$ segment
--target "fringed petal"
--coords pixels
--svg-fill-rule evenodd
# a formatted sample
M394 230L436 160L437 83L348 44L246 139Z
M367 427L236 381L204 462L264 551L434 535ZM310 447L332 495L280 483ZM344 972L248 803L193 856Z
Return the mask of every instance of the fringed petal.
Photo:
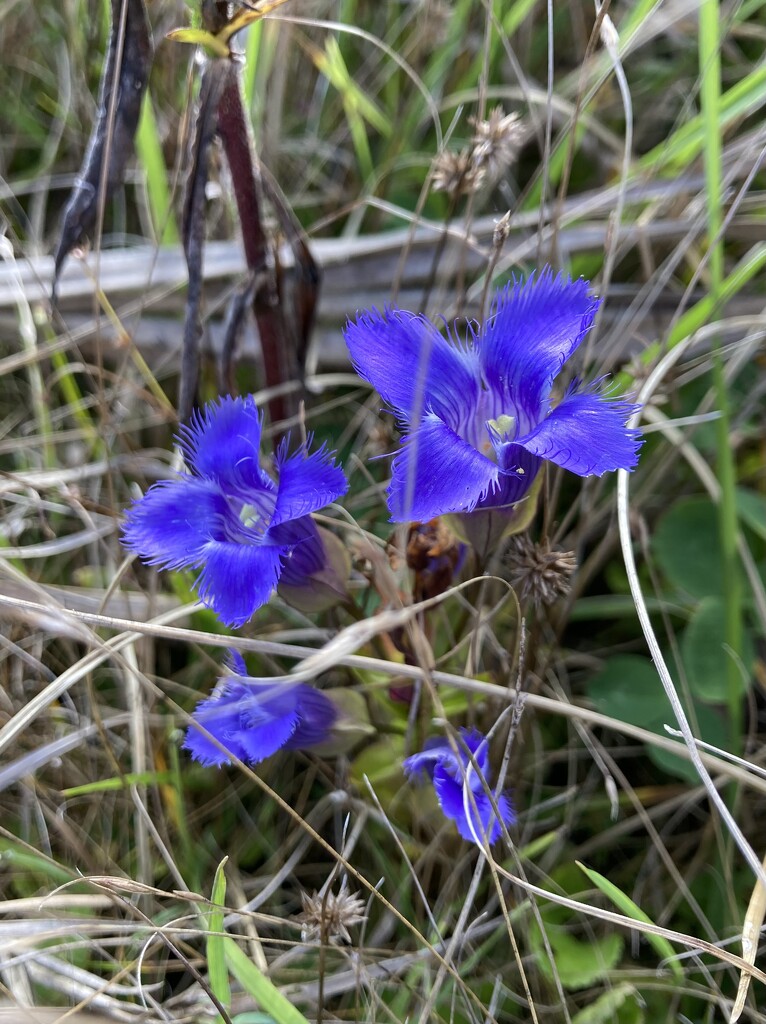
M178 479L161 481L151 486L145 495L128 508L121 541L127 549L135 553L147 564L160 566L167 569L176 569L199 566L204 559L207 545L212 538L233 541L249 537L226 497L213 482L184 476Z
M600 301L590 295L588 282L581 279L574 281L560 274L554 277L547 267L538 277L530 276L526 281L509 284L496 298L491 314L482 331L478 349L488 387L502 396L505 414L518 415L520 428L527 432L544 413L552 382L590 329Z
M256 764L282 749L296 749L311 746L326 740L337 715L335 707L330 700L307 684L283 684L266 682L246 676L224 679L211 697L199 704L193 716L193 723L187 732L184 745L196 760L208 765L230 763L231 757L227 757L194 723L202 727L223 745L230 754L245 762Z
M265 501L270 513L277 487L260 466L261 416L251 396L240 398L226 396L195 413L191 424L182 428L179 438L187 463L196 475L217 482L222 491L259 508Z
M403 760L403 768L406 774L411 775L425 774L432 780L436 766L444 762L454 763L454 771L457 772L458 760L447 738L433 738L426 741L423 751L411 755Z
M266 544L244 544L211 539L205 546L203 554L204 565L196 584L200 598L207 605L212 608L224 624L234 627L240 627L268 600L278 581L281 572L283 548Z
M447 341L427 318L399 309L387 309L382 315L376 308L359 315L356 321L349 321L344 332L352 361L358 373L371 384L393 408L402 422L410 429L428 411L434 412L455 430L477 404L481 388L477 356L474 349Z
M480 845L485 837L489 843L495 842L501 833L500 819L507 825L516 820L508 794L499 794L496 800L499 820L488 794L489 780L489 754L487 739L476 730L461 729L457 754L447 739L429 740L423 751L405 759L403 765L407 774L426 773L432 779L439 806L446 817L454 822L461 836Z
M455 433L434 414L428 414L418 429L408 438L392 464L392 480L387 494L392 521L426 521L446 513L471 511L481 500L494 491L498 480L498 467Z
M539 457L550 461L580 476L599 475L620 469L631 470L637 465L639 449L642 443L640 432L626 427L626 423L638 407L625 401L611 399L604 394L600 385L596 384L587 390L571 393L543 420L525 436L516 439L516 445Z
M276 461L278 480L276 503L272 518L272 525L276 525L308 515L334 501L347 491L348 484L342 469L334 463L333 454L324 446L309 455L303 450L288 456L287 447L284 442L277 452Z
M224 680L222 686L209 698L198 705L195 711L183 745L195 759L207 765L219 765L231 763L231 759L193 724L198 723L235 757L245 762L256 763L273 754L287 743L297 728L298 717L294 701L281 706L274 699L275 685L253 685L233 680Z

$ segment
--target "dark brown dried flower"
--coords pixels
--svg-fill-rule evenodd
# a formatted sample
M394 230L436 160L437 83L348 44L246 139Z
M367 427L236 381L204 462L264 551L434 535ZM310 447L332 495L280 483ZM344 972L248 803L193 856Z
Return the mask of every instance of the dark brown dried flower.
M510 580L520 599L525 602L531 600L537 607L550 605L569 591L571 578L577 567L575 552L552 549L546 544L539 544L533 541L527 536L519 536L514 539L507 556L510 567Z
M459 152L445 150L439 153L434 162L432 181L434 191L446 191L453 199L460 196L475 193L481 185L486 173L485 167L480 165L475 162L472 151L464 149Z
M302 924L301 937L303 942L320 941L338 944L341 940L351 943L349 928L366 920L365 903L360 897L348 891L347 880L344 878L337 894L316 892L311 896L303 892L301 897L303 909L297 920Z
M526 135L526 128L519 114L515 112L506 115L501 106L496 106L491 112L488 120L479 120L475 117L470 119L474 127L472 160L476 166L485 168L488 177L493 180L499 178L511 164L515 162Z
M414 571L413 596L416 601L427 599L443 593L452 583L455 572L463 557L464 547L442 519L438 518L425 523L412 523L409 529L407 541L406 556L408 567Z

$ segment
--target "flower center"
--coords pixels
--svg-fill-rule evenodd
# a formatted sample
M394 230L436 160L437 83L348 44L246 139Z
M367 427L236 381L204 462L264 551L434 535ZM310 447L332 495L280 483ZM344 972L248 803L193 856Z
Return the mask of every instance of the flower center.
M516 417L506 414L502 414L496 418L488 420L487 425L491 438L503 441L511 441L516 432Z
M269 528L275 505L275 496L270 494L263 494L257 502L242 503L239 512L239 519L243 526L261 537Z
M499 451L499 446L512 441L517 433L517 418L508 414L500 414L495 418L486 420L487 438L483 441L481 450L486 456L494 461L498 461Z

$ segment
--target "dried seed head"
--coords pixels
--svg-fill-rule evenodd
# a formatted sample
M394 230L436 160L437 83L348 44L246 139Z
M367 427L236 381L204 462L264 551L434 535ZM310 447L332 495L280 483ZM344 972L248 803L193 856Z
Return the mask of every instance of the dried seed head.
M445 191L453 199L463 195L468 195L476 192L482 184L487 170L475 162L472 151L465 149L458 152L446 150L439 153L434 161L432 181L434 191Z
M449 0L416 0L415 7L415 14L412 20L412 36L408 41L411 51L409 58L411 64L417 63L414 58L433 54L435 50L448 39L450 24L454 12Z
M349 928L366 920L365 903L361 898L349 892L345 877L337 894L316 892L310 897L306 892L301 895L303 910L297 917L302 926L301 937L303 942L316 941L338 944L341 940L351 944Z
M516 161L521 147L526 137L526 128L519 114L515 112L506 115L501 106L496 106L491 112L488 120L480 120L474 117L470 119L474 127L472 159L475 165L486 169L487 176L493 180L499 178L510 165Z
M537 607L550 605L569 591L571 578L577 567L577 562L574 552L551 549L547 544L539 544L533 541L527 536L519 536L514 539L507 556L510 567L510 581L522 601L531 600Z

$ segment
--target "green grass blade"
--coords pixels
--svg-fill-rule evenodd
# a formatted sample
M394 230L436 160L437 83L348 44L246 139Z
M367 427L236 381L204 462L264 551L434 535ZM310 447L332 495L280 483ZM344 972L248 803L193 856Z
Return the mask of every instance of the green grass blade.
M692 118L668 138L642 157L639 164L644 170L674 172L687 169L689 163L699 156L709 144L709 135L704 113ZM720 99L717 129L721 134L735 122L763 106L766 101L766 66L761 64L724 93Z
M665 352L673 348L683 340L698 330L711 319L719 305L723 305L737 295L766 265L766 244L759 244L752 248L723 282L717 299L709 293L684 314L678 321L664 343L656 342L648 346L641 355L640 361L643 366L650 366ZM615 386L622 391L628 391L635 385L629 373L623 371L615 377Z
M136 136L136 149L145 177L148 200L156 237L162 245L178 244L180 238L172 207L166 167L152 102L151 93L147 90L142 109Z
M719 300L724 275L724 257L722 231L723 176L722 171L722 108L721 95L720 18L718 0L703 0L699 14L699 61L701 80L701 114L704 133L704 157L709 257L710 294L715 303ZM719 525L723 558L723 586L726 644L736 655L742 655L743 646L742 599L737 542L738 524L736 501L736 469L730 441L729 400L719 339L713 339L712 373L717 405L720 416L716 424L718 477L720 482ZM742 700L739 670L736 658L728 658L726 671L730 745L731 753L737 753L741 748L740 725Z
M232 974L243 987L278 1024L308 1024L307 1018L302 1015L244 953L233 939L227 937L222 940L224 947L226 962Z
M651 918L626 894L601 874L577 861L578 866L598 889L611 900L614 905L626 916L643 923L653 925ZM650 933L646 933L646 937L660 957L667 960L670 969L677 979L683 979L683 971L680 964L675 958L675 951L669 940L664 937Z
M259 20L248 26L242 79L243 91L245 99L245 107L248 112L252 113L255 94L256 81L263 33L264 20Z
M213 993L222 1005L228 1009L231 1004L231 993L224 944L227 940L224 936L224 910L226 889L225 866L229 857L225 857L218 866L214 879L211 897L211 903L215 905L214 909L210 909L206 914L208 931L206 946L209 983Z
M128 773L120 777L112 777L68 788L61 791L61 796L67 799L81 796L116 791L135 785L154 785L167 783L173 781L173 774L169 771L162 772L152 771L135 773Z

